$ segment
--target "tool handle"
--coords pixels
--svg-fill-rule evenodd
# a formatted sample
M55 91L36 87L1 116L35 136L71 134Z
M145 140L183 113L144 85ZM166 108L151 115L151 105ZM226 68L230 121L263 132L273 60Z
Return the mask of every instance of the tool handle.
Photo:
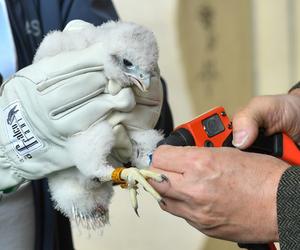
M261 129L255 142L248 148L244 151L251 152L260 153L274 156L283 160L292 165L300 166L300 149L298 145L288 136L284 133L278 133L271 135L267 136L262 128ZM222 146L233 147L232 142L232 132L224 142Z
M276 248L274 244L273 243L265 244L244 244L238 243L238 245L241 249L242 248L250 250L276 250Z

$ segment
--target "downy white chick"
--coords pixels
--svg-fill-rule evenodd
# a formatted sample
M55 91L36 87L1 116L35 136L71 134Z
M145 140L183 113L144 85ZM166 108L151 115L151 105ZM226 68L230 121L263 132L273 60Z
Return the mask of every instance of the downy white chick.
M103 78L107 83L103 93L114 95L126 87L132 87L132 96L126 97L132 99L131 109L120 112L112 112L87 130L69 139L69 150L76 167L53 174L49 178L49 187L57 209L83 226L94 229L102 226L108 222L108 206L113 193L112 184L112 175L116 176L126 182L131 196L132 204L136 212L138 207L136 198L137 192L137 181L159 202L163 202L160 196L148 183L144 178L151 178L160 182L167 179L163 176L144 169L139 170L135 168L120 168L115 171L115 167L128 162L139 168L144 168L148 166L148 154L154 150L158 141L162 139L162 134L152 129L154 127L160 113L162 93L160 83L153 87L151 79L160 77L157 64L158 56L157 44L153 33L141 26L126 22L109 22L98 27L79 20L75 20L68 24L63 32L57 31L50 33L42 42L35 56L34 61L38 61L45 57L55 55L64 51L82 49L97 43L101 43L103 50L98 52L103 62Z

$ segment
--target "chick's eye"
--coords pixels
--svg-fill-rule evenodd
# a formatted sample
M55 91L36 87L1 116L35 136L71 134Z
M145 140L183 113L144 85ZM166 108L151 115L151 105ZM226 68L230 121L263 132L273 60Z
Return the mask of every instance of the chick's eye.
M125 59L123 59L123 64L127 67L132 67L133 65L129 60Z

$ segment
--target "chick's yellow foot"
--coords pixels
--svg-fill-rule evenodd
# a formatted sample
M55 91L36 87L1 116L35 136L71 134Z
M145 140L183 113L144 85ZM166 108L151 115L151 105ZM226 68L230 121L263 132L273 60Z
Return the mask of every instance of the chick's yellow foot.
M162 174L156 173L148 170L131 167L132 168L117 168L113 171L112 176L112 181L116 184L121 184L121 186L128 188L130 195L131 203L137 215L139 216L138 211L137 192L138 186L136 185L140 184L147 192L151 194L153 198L157 200L160 203L164 203L163 199L159 194L146 180L150 178L155 181L160 182L166 181L168 180L166 176Z

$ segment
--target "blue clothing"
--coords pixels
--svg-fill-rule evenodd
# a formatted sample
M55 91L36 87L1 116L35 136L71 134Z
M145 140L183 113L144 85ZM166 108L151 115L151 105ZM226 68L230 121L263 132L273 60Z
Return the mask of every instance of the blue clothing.
M9 18L8 17L6 5L4 0L0 0L0 32L1 36L0 51L0 70L3 77L3 79L8 79L16 70L16 56L13 38L10 26Z
M110 0L27 0L6 0L10 20L18 56L18 67L22 68L30 64L37 48L44 36L46 34L51 30L62 30L68 22L74 19L80 19L99 25L109 20L115 20L119 18Z

